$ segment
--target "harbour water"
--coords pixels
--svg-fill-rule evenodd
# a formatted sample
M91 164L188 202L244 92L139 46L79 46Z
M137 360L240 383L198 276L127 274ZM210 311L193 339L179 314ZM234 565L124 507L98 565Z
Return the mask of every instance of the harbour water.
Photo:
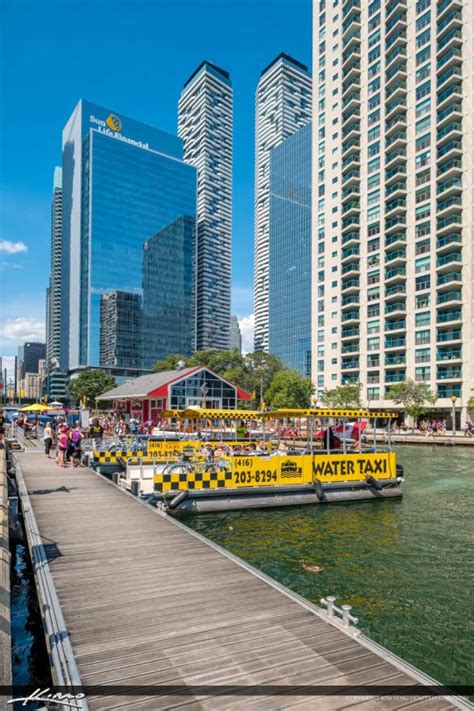
M297 507L264 511L246 511L189 517L185 523L315 603L327 595L335 595L340 603L352 604L354 613L360 618L360 628L370 637L441 682L453 685L472 685L474 676L472 667L473 567L474 452L470 448L429 446L399 446L398 459L405 467L404 499L400 500ZM318 565L322 572L312 573L305 570L304 565Z

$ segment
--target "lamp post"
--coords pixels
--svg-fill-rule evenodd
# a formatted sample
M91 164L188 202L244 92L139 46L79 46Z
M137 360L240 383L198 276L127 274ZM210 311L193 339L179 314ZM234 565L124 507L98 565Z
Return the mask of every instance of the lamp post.
M456 432L456 413L455 404L457 400L457 396L453 395L451 396L452 406L452 435L455 436Z

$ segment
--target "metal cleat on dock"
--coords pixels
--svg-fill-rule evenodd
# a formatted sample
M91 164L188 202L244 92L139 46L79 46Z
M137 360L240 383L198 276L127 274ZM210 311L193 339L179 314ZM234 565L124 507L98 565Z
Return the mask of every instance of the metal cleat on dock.
M320 602L326 609L326 613L328 620L340 624L342 623L342 627L351 632L359 634L361 630L355 629L359 621L359 618L352 615L351 612L352 607L349 605L343 605L340 607L335 606L336 596L327 596L326 598L322 598ZM343 619L339 620L337 616L339 616Z

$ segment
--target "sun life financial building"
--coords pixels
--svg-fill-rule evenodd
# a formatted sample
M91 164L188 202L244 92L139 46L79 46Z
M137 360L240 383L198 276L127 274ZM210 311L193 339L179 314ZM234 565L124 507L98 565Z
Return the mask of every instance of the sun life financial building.
M84 100L80 100L63 131L63 209L61 323L61 367L96 366L148 369L158 360L173 352L187 354L193 351L195 343L195 257L196 169L182 161L182 142L179 138Z

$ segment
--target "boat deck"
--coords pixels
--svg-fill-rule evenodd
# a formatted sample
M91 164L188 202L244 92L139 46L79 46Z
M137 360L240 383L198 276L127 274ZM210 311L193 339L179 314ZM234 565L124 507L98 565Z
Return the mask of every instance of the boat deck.
M88 708L139 711L176 708L213 710L237 709L316 709L324 711L349 707L358 711L396 710L423 711L467 708L462 702L439 698L406 697L377 698L377 687L404 687L430 681L362 636L355 638L328 622L320 611L175 521L146 506L89 469L61 469L37 451L15 454L23 508L32 507L66 626L60 637L69 637L82 684L107 688L87 692ZM339 694L337 686L373 685L363 700ZM290 689L285 696L273 696L271 686L328 686L328 691L316 688L313 695L306 690ZM114 693L110 686L153 685L145 694ZM228 686L226 694L216 694L215 686ZM186 688L181 692L167 688L160 694L159 686ZM238 695L230 693L234 686Z

